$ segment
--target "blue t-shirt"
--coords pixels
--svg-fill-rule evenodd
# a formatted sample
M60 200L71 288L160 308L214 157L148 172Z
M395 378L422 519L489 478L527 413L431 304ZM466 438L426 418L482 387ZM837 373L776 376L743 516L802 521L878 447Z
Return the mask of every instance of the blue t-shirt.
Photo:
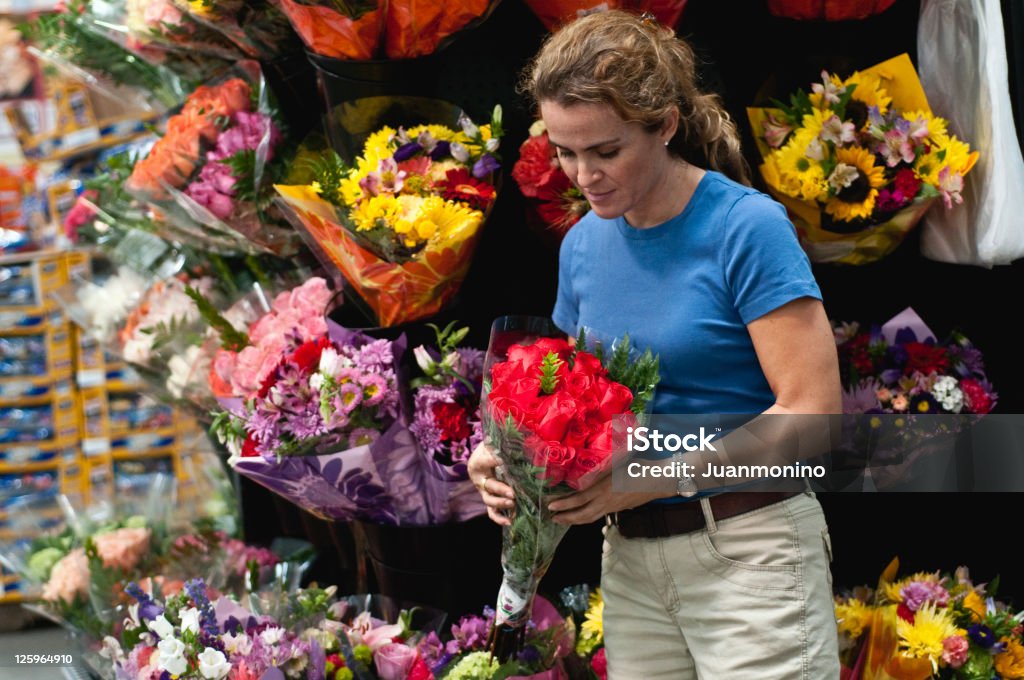
M645 229L631 228L622 217L606 221L589 212L566 236L561 246L558 295L552 318L559 328L574 337L581 326L591 329L598 338L622 338L627 332L636 348L649 348L660 357L660 377L653 412L674 414L761 413L776 401L759 364L746 324L795 299L807 296L822 299L809 264L783 207L768 196L708 170L682 213L660 225Z

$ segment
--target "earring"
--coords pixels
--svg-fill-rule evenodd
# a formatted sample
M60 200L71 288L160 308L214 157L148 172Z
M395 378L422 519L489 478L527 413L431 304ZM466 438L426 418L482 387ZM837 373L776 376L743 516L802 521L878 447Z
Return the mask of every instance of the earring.
M664 142L664 146L667 147L669 146L669 140L667 140Z

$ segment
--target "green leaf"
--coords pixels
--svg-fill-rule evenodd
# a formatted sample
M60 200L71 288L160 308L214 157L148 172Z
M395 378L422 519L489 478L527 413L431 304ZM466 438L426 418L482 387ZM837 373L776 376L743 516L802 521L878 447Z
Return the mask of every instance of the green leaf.
M557 371L564 363L555 352L549 352L543 359L541 365L541 391L546 394L552 394L557 387L558 383Z
M236 329L224 318L207 298L195 288L187 285L184 289L186 293L196 304L201 316L209 323L211 327L219 333L222 348L237 352L249 345L249 339L246 334Z

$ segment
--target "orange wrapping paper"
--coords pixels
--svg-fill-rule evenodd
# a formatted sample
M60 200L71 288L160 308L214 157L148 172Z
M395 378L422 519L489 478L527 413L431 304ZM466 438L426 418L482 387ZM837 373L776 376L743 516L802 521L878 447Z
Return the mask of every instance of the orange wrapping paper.
M463 28L486 11L492 0L390 0L388 4L386 26L386 54L389 59L407 58L423 56L433 53L444 39Z
M429 317L441 311L458 291L470 265L473 252L482 228L482 223L474 235L452 246L434 249L429 245L412 260L401 264L387 262L360 246L342 224L333 206L308 191L308 187L276 185L277 190L287 211L315 243L317 247L341 272L345 278L374 312L381 326L390 327Z
M651 13L660 24L674 28L678 22L685 7L687 0L525 0L527 5L549 30L553 31L563 24L589 13L610 9L619 9Z
M311 51L322 56L344 59L367 60L372 59L380 46L386 11L379 8L366 13L354 20L328 7L304 5L292 0L280 0L281 10L285 13L296 32Z

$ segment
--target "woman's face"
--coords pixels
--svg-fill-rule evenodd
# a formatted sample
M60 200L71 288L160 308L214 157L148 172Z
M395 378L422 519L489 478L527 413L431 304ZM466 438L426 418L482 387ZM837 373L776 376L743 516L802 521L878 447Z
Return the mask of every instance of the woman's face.
M650 227L664 221L660 201L672 200L660 191L669 179L672 160L664 144L675 132L677 124L674 118L659 130L649 133L640 123L624 121L609 104L580 103L566 106L547 100L541 102L540 112L562 168L571 180L582 192L598 216L607 219L624 216L633 227Z

